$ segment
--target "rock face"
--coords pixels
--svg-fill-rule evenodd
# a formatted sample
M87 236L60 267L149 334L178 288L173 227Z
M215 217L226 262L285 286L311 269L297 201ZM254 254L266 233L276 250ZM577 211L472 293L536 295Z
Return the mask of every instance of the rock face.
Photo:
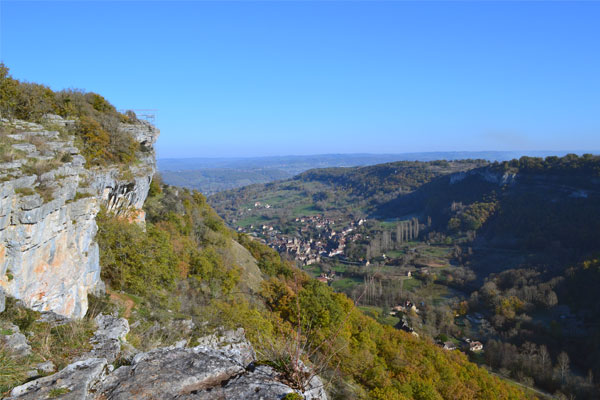
M9 323L4 324L0 325L0 329L4 332L0 335L0 347L5 347L3 348L8 349L11 354L16 357L25 357L31 355L31 348L24 334L22 334L17 326Z
M144 216L140 210L146 198L150 182L155 171L155 160L152 146L160 132L145 121L134 125L122 125L122 129L142 141L138 158L142 161L123 173L118 167L106 168L96 167L89 169L85 167L85 161L73 143L73 138L51 131L47 131L40 125L16 121L21 129L26 128L27 132L5 135L22 157L0 165L0 287L9 295L21 300L29 307L38 311L51 311L67 317L81 318L87 312L87 293L103 289L100 274L98 246L94 240L97 229L95 218L101 204L117 214L126 209L139 210L128 215L143 222Z
M36 399L47 398L52 393L61 393L60 399L97 400L107 400L194 399L281 399L291 393L297 393L307 400L327 400L321 379L313 377L304 392L294 390L280 380L277 372L267 365L256 366L254 350L244 337L243 329L208 336L200 339L200 345L190 348L172 346L137 354L129 365L122 366L116 369L103 358L90 358L73 363L57 373L27 383L12 390L10 399ZM108 319L95 335L114 336L122 332L116 319Z
M501 174L496 172L492 172L489 168L477 168L467 171L463 171L452 174L449 177L449 183L454 184L462 181L468 177L475 177L487 182L501 186L506 185L510 185L514 184L517 180L518 176L516 173L508 173L508 172Z
M129 330L129 326L128 321L124 318L119 318L109 315L104 315L100 314L95 318L98 328L91 340L93 347L91 351L81 356L79 359L84 360L90 358L105 358L109 363L113 363L117 358L121 351L121 343L125 342L125 338Z
M11 392L11 396L7 399L45 399L49 398L74 399L80 400L89 399L93 399L91 392L92 387L108 374L111 369L106 359L91 358L86 360L77 362L69 365L57 373L27 383L27 384L14 388Z

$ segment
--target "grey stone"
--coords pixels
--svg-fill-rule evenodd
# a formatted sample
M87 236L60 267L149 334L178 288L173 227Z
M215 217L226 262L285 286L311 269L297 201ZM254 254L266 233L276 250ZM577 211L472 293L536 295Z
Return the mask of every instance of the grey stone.
M278 373L269 366L254 366L255 354L242 329L231 331L221 331L198 340L199 346L186 349L184 343L133 355L134 350L123 341L130 327L125 319L101 314L95 320L98 327L91 341L95 348L81 360L73 363L55 374L39 378L13 389L8 399L42 399L62 389L61 399L93 400L148 399L280 399L288 393L296 392L311 400L327 400L320 378L314 376L303 391L295 391L281 380ZM122 341L131 364L122 366L115 370L110 364L117 356ZM35 378L38 373L52 373L56 367L50 362L36 365L36 370L30 372L30 377ZM18 328L10 325L14 331L10 336L20 335Z
M19 169L23 164L24 163L20 160L16 160L11 162L0 163L0 171L5 171L15 169Z
M57 314L51 311L46 311L48 312L42 312L40 318L36 321L41 322L47 323L49 324L53 327L64 325L72 321L71 320L71 319L66 317L62 315Z
M56 367L53 362L49 360L49 361L44 362L36 365L36 369L44 373L51 373L56 371Z
M168 399L216 386L236 375L241 374L245 371L244 367L215 352L197 352L192 349L166 348L145 353L142 357L135 357L133 365L120 367L103 384L99 389L99 393L110 399L130 399L134 393L136 399L150 399L155 398Z
M202 345L192 348L171 347L158 349L145 353L141 353L134 357L131 365L120 367L103 382L97 389L100 398L118 400L134 398L142 400L149 399L280 399L289 393L296 392L311 400L327 400L322 383L318 377L313 378L304 392L295 391L280 380L278 372L267 366L254 366L254 351L243 335L243 330L218 332L200 339Z
M29 378L35 378L39 376L40 375L38 371L35 369L34 369L26 372L26 376Z
M61 117L61 116L53 114L45 114L42 118L47 122L58 125L62 126L66 126L74 124L76 122L73 120L66 120Z
M93 358L74 363L69 365L62 370L55 374L40 378L17 387L13 388L8 399L36 400L49 398L52 390L63 389L68 392L60 396L61 399L72 400L83 400L96 398L93 392L93 387L101 381L110 371L106 359Z
M79 359L94 358L105 358L110 363L114 362L119 356L121 349L121 342L124 342L126 336L129 331L129 326L128 321L124 318L119 318L109 315L100 314L94 319L98 327L90 341L94 348L89 352L81 356Z
M8 134L7 137L11 139L21 141L25 140L25 136L22 134Z
M139 400L162 399L280 399L289 393L297 392L308 400L327 400L322 383L318 377L313 377L305 391L296 391L284 383L277 372L269 366L254 366L254 350L244 337L242 330L221 332L201 338L203 345L192 348L185 348L173 346L138 354L131 359L131 364L114 369L104 358L91 358L71 364L56 374L40 378L13 389L9 399L46 399L52 390L62 389L69 392L62 395L60 399L97 400L117 400L134 399ZM100 326L97 333L114 339L123 336L123 327L116 317L104 316L98 320ZM243 364L250 359L250 364Z
M49 113L42 115L42 119L47 121L50 122L56 122L63 121L63 117L62 117L59 115Z
M31 355L31 348L28 342L26 337L22 334L17 326L9 324L4 328L12 333L6 335L0 335L0 342L4 347L4 348L9 350L11 354L16 357L25 357Z
M271 367L265 366L259 366L250 372L238 375L233 377L222 385L217 386L185 395L180 397L182 399L193 400L226 399L224 400L245 399L255 400L270 399L280 399L290 393L296 392L292 388L277 380L277 374Z
M37 194L32 194L34 195L26 196L22 197L19 203L22 210L26 211L38 208L43 204L43 199Z
M13 144L12 147L17 150L23 151L30 154L36 152L36 148L35 145L27 143L16 143L18 144Z
M126 336L129 331L129 326L128 321L124 318L118 318L111 315L106 315L100 314L94 319L98 326L98 330L96 331L95 336L107 339L124 340Z
M5 310L5 306L6 296L3 288L0 287L0 313L4 311Z
M232 361L240 365L247 365L254 361L256 356L250 343L246 340L243 328L238 328L240 329L221 332L206 336L198 339L198 345L193 349L196 351L214 351L219 352L223 355L232 359Z

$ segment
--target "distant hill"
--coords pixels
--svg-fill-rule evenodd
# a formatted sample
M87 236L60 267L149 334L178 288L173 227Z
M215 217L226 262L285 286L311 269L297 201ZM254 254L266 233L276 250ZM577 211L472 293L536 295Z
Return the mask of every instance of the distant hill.
M553 155L563 156L568 152L534 151L488 151L474 152L460 151L458 152L432 152L389 154L332 154L297 156L282 156L239 158L184 158L180 159L168 158L158 160L158 167L165 181L170 184L196 189L207 195L221 191L259 183L266 183L290 178L305 171L316 168L345 167L365 166L398 161L426 161L443 160L482 159L490 161L503 161L521 157L523 155L542 157Z
M257 217L266 220L285 220L301 216L307 212L312 213L326 210L330 213L366 215L382 205L401 195L409 193L424 184L440 176L488 165L486 160L459 160L426 162L414 161L401 161L364 167L327 168L311 169L290 179L263 184L258 184L214 194L209 199L210 203L230 224L243 226L256 222ZM256 202L270 205L268 209L254 208ZM250 211L245 209L252 207Z
M432 219L432 230L449 233L472 230L477 232L475 246L502 249L515 249L539 254L547 265L561 264L567 260L575 261L582 255L600 249L600 239L596 233L600 230L600 157L588 155L581 157L570 155L562 158L554 157L543 159L524 157L518 160L492 164L465 172L440 177L425 184L407 195L401 195L374 208L370 216L383 219L396 218L411 215ZM492 270L501 270L506 266L496 265Z

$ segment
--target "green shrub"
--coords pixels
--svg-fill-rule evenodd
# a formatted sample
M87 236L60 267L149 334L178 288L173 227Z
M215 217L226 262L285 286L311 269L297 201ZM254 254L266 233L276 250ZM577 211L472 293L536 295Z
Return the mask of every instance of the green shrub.
M295 392L291 393L289 393L285 395L282 399L283 400L304 400L304 397L299 394Z
M102 278L113 288L144 296L151 294L159 296L163 296L166 291L174 287L177 269L177 259L170 244L169 235L165 232L156 228L151 224L147 224L146 231L138 225L109 214L105 211L101 211L97 216L98 232L96 237L100 247L102 271Z
M35 192L32 188L28 187L21 187L23 188L18 188L14 190L15 194L23 195L24 196L29 196L35 194Z
M50 398L55 398L71 392L72 391L68 388L64 387L60 388L54 388L49 391L48 396Z
M63 117L78 120L73 128L58 128L63 136L67 132L76 136L79 140L74 141L89 165L105 165L115 163L129 163L134 160L139 149L139 145L130 134L119 130L119 122L134 123L138 122L134 113L120 114L106 99L95 93L88 93L78 90L65 90L58 92L54 92L46 86L33 83L24 83L12 78L6 66L0 62L0 114L4 117L22 119L28 121L43 122L43 115L50 113L57 114ZM9 154L5 151L0 153Z

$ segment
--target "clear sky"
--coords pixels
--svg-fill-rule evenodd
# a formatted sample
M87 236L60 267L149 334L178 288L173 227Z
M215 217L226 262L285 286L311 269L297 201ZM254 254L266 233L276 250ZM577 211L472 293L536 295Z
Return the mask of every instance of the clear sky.
M54 89L79 88L100 93L119 108L159 109L157 124L162 132L158 145L159 157L247 156L365 152L376 153L469 150L600 150L600 2L196 2L14 2L1 0L1 57L15 78L48 84Z

